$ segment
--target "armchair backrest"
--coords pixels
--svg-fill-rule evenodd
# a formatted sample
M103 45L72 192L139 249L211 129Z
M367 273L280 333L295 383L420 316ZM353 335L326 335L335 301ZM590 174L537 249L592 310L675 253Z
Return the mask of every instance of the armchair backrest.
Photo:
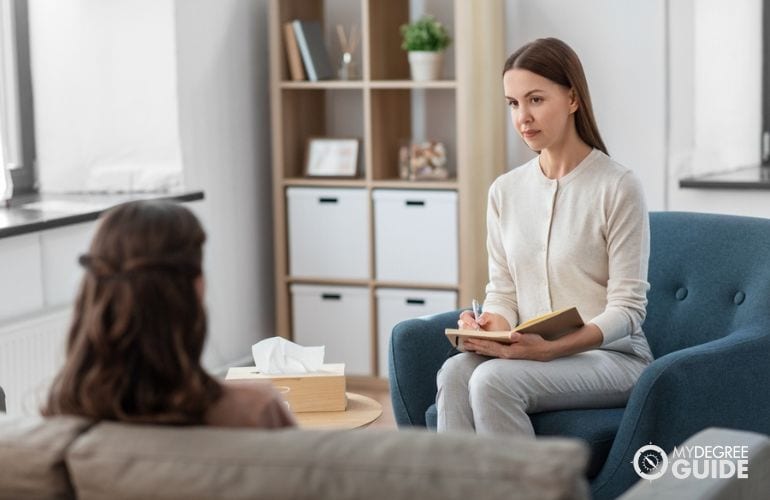
M653 353L656 358L677 350L708 342L755 323L766 324L770 315L770 219L681 212L655 212L650 214L651 243L648 280L651 286L648 296L647 316L643 328Z

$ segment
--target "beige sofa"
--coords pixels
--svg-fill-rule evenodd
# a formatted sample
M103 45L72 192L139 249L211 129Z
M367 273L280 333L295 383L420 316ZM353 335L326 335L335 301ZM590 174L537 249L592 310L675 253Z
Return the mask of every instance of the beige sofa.
M101 423L94 425L82 419L67 416L47 419L0 417L0 498L63 498L104 499L146 498L167 499L239 498L260 499L466 499L588 499L587 483L583 477L588 452L580 442L565 439L529 440L478 437L474 435L438 435L425 431L387 431L371 429L325 432L295 430L265 431L195 427L184 428Z
M369 500L388 499L589 499L587 484L583 476L588 451L580 442L566 439L527 440L444 434L437 435L424 430L400 431L367 430L326 432L293 430L268 432L244 429L184 428L97 423L68 416L47 419L0 416L0 499L50 498L117 499L199 499L208 498ZM751 449L749 480L704 479L677 480L669 475L653 482L641 481L622 496L623 500L675 499L690 498L721 500L764 498L770 489L770 438L759 434L721 429L708 429L690 438L684 445L745 444Z

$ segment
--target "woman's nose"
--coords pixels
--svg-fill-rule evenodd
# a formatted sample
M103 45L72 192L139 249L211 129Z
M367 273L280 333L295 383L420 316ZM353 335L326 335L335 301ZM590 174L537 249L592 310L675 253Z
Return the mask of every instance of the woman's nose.
M517 110L515 117L515 124L520 125L530 123L532 120L532 116L525 107L522 107Z

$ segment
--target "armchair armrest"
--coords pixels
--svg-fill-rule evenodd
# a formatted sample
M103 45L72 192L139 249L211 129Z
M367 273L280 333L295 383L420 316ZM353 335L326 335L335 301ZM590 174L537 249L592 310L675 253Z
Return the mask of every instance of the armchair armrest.
M403 321L394 327L389 344L389 376L391 396L396 421L399 426L425 426L425 412L435 401L437 389L436 382L436 375L446 359L456 352L444 334L445 328L456 328L459 315L462 310L457 310L440 314Z
M714 426L770 434L770 398L755 393L758 389L765 387L770 376L770 365L766 362L770 349L770 326L765 324L742 329L717 340L668 354L655 361L643 372L632 393L622 419L619 430L602 471L591 484L595 499L614 498L639 479L630 464L637 449L651 442L669 452L689 437L706 428Z

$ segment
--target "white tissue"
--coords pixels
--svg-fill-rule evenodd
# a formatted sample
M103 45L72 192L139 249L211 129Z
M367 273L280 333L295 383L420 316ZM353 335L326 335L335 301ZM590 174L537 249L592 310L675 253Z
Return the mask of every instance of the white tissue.
M315 372L320 370L323 364L325 351L325 346L304 347L280 337L271 337L252 345L252 353L257 371L266 374L297 374Z

